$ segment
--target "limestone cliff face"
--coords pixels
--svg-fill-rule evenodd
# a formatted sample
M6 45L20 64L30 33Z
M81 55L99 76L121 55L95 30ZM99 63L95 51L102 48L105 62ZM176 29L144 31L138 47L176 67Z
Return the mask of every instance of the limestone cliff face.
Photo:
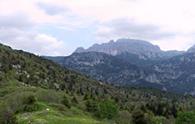
M141 59L156 59L166 57L173 56L177 54L178 54L182 53L178 51L169 51L165 52L161 50L158 46L154 45L149 42L141 40L129 39L118 39L116 42L114 41L113 40L107 43L99 44L95 44L87 49L80 47L77 49L76 49L75 53L90 52L101 52L106 54L115 56L118 55L125 53L135 54L136 55Z

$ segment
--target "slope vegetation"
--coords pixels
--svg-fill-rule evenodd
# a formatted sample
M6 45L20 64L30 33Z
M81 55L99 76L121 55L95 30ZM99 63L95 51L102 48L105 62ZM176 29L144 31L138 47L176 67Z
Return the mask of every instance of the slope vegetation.
M98 81L93 80L76 72L63 68L56 64L50 61L26 52L14 50L7 46L0 45L0 124L52 124L56 123L71 124L115 124L113 123L122 124L160 124L158 123L166 124L173 123L178 120L178 122L185 122L185 118L181 118L186 116L193 121L194 118L187 115L194 115L193 111L195 103L194 99L190 96L180 96L176 94L172 94L165 92L161 92L157 90L149 89L126 88L120 87L114 87Z

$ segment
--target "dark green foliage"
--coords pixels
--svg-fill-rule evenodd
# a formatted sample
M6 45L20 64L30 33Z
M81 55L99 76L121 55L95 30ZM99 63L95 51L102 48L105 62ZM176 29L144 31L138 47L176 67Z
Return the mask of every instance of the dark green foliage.
M0 124L18 124L17 121L16 116L13 111L5 106L0 106Z
M24 101L24 104L30 105L35 104L36 100L35 96L33 95L28 96Z
M23 105L24 103L24 107L23 111L26 112L31 112L39 109L38 108L38 107L36 103L37 100L34 95L31 95L29 96L25 99Z
M87 93L86 93L83 98L83 100L89 100L90 99L90 95Z
M24 107L23 111L26 112L32 112L38 110L38 105L36 104L32 104L30 105L24 105Z
M78 100L77 100L76 96L73 96L72 100L70 101L74 104L78 104Z
M176 106L177 105L173 104L170 111L171 111L171 113L174 117L178 117L177 116L178 111Z
M147 121L146 116L145 118L144 112L138 109L138 110L133 111L132 116L132 120L134 124L149 124Z
M62 104L69 108L71 108L71 104L68 99L66 95L63 96Z
M151 111L156 115L160 116L164 116L167 117L172 116L176 117L177 116L177 112L178 112L176 104L170 101L164 101L160 100L162 101L153 101L149 103L146 104L146 108Z
M97 101L91 100L87 100L86 103L86 110L89 112L96 113L98 109L98 105Z
M105 100L101 101L100 99L100 101L92 99L88 99L86 102L86 109L88 112L95 113L93 114L100 118L105 119L103 118L112 119L114 116L115 118L118 112L118 107L116 103L111 100Z
M103 100L105 101L100 101L102 102L98 103L98 107L96 115L101 118L104 118L111 119L117 115L118 111L118 107L116 103L110 100Z
M193 112L181 112L180 114L179 112L177 119L176 120L176 124L195 124L195 113Z

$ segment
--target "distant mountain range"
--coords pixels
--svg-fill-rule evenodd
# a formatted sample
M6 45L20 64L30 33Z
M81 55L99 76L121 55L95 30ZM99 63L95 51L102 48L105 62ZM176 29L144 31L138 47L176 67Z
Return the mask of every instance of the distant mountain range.
M146 41L139 40L125 39L120 39L115 42L111 41L108 43L100 44L96 44L92 46L87 49L82 48L78 48L73 54L67 57L45 57L67 68L81 72L89 76L98 80L103 81L115 85L129 86L146 87L151 87L160 89L166 91L171 91L175 92L195 94L195 46L191 47L188 51L165 51L161 50L158 46L152 44Z
M184 52L182 51L166 51L166 52L161 50L157 45L154 45L146 41L141 40L129 39L118 39L115 43L113 40L108 43L99 44L95 44L87 49L85 49L81 47L77 49L76 49L75 53L92 52L101 52L106 54L115 56L118 55L125 53L129 53L137 55L140 59L155 59L171 57L180 54Z

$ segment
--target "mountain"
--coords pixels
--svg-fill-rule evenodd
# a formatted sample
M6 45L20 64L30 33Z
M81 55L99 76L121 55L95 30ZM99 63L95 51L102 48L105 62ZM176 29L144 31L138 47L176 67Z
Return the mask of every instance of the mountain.
M187 52L191 53L195 53L195 45L194 45L188 49Z
M71 69L78 70L83 73L89 75L94 78L98 80L105 81L111 83L125 84L129 82L133 77L136 77L140 75L140 73L142 73L136 65L131 64L124 61L122 61L116 57L102 53L94 52L86 52L84 53L75 53L68 57L65 57L64 60L63 66L68 68Z
M107 43L99 44L95 44L87 49L80 47L74 51L76 52L74 53L91 52L101 52L109 55L113 55L114 56L119 55L123 53L128 53L137 55L139 58L144 59L157 59L167 57L171 57L175 55L181 54L183 52L177 51L169 51L165 52L160 49L157 45L154 45L146 41L141 40L129 39L118 39L116 42L114 41L113 40Z
M185 54L177 56L171 58L166 60L160 61L152 66L153 70L155 70L158 75L160 80L167 85L169 85L170 90L176 91L180 91L188 93L194 94L195 88L195 83L194 85L195 77L195 68L194 70L195 64L195 53L185 53Z
M60 58L60 63L55 57L51 59L60 64L64 67L80 72L89 76L95 79L119 86L126 86L149 87L158 88L158 89L175 92L195 94L195 86L193 82L195 81L194 75L195 73L194 67L195 67L194 61L195 57L193 52L189 52L190 50L188 52L172 51L163 51L158 47L144 41L124 39L120 39L116 42L112 41L101 45L94 45L88 49L85 50L81 48L75 52L71 55L67 57ZM152 52L154 54L148 54ZM140 50L143 49L143 51Z
M147 87L151 87L174 92L187 93L194 94L195 86L194 82L195 80L194 76L195 72L194 68L195 66L195 53L187 53L173 57L168 59L159 60L153 61L155 60L142 60L137 57L130 54L123 54L114 56L103 53L93 52L85 52L83 53L74 53L70 56L63 58L63 62L60 63L62 66L67 68L81 72L95 79L116 85L129 86Z

